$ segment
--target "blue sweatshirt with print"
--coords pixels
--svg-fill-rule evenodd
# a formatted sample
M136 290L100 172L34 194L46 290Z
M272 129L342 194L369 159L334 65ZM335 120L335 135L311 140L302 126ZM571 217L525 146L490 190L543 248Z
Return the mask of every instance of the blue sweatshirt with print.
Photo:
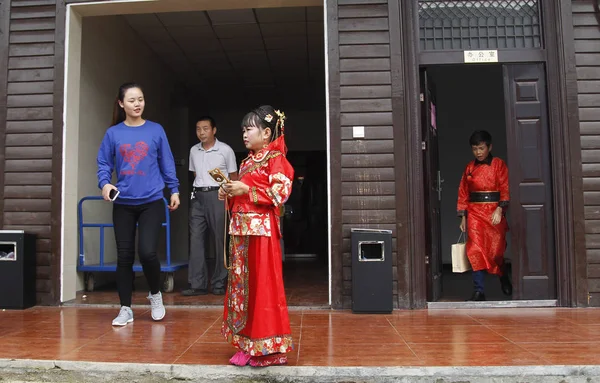
M146 121L142 126L131 127L121 123L109 128L106 133L100 147L97 158L98 172L98 185L100 189L111 182L113 169L117 174L116 188L121 192L115 203L131 205L139 205L162 199L165 183L172 193L178 193L179 182L177 178L174 160L164 129L161 125L150 121Z

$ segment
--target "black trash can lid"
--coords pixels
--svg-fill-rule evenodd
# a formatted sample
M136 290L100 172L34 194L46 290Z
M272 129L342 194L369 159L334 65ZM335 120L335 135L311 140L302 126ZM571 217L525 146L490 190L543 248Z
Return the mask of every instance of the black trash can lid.
M373 229L355 228L351 228L351 232L354 233L373 233L388 234L392 234L392 230Z

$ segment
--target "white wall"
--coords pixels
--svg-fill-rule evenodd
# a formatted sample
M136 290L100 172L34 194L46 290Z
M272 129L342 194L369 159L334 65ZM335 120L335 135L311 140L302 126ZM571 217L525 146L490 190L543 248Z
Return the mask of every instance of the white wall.
M466 164L473 159L469 143L470 136L474 130L488 130L493 138L493 155L501 158L507 161L506 135L502 67L495 66L461 66L428 68L428 72L436 86L437 106L437 123L439 135L440 167L442 177L445 181L443 185L441 212L442 250L444 263L451 263L451 245L457 241L459 234L459 220L456 215L456 205L460 180ZM509 251L505 255L510 258Z
M183 123L187 118L187 111L179 109L176 113L171 113L171 93L174 82L170 72L137 36L120 16L82 18L81 27L81 44L79 53L75 48L75 56L80 54L80 66L69 70L80 70L80 84L77 97L79 113L73 113L67 118L66 133L68 143L64 158L67 164L78 164L65 173L66 184L77 187L76 198L66 198L65 205L65 236L64 282L63 301L74 299L76 290L83 289L81 275L76 275L75 270L78 252L73 250L77 245L77 233L72 231L78 219L73 213L78 200L85 196L98 195L96 157L99 145L107 129L111 124L113 105L120 84L130 81L138 82L143 85L146 99L146 111L144 117L163 124L171 141L175 157L185 157L181 152L188 144L187 136L179 134L179 129L186 129ZM89 201L83 210L85 222L112 222L112 206L106 202ZM93 262L99 258L98 229L85 229L85 260ZM184 208L183 213L177 212L172 215L174 227L184 227L185 239L178 233L176 243L187 243L187 214ZM106 229L105 261L116 261L113 229ZM79 64L75 59L68 62L74 66ZM77 45L77 38L70 42ZM73 137L78 138L74 146ZM187 258L187 244L184 251ZM76 101L72 107L77 107ZM178 176L181 171L178 167Z

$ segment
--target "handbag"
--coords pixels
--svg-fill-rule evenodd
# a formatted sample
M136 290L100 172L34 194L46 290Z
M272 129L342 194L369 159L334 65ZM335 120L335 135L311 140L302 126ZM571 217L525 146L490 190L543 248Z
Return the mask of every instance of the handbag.
M455 273L462 273L471 270L472 268L467 256L466 251L466 237L464 232L462 232L458 239L457 243L453 244L451 249L452 257L452 271Z

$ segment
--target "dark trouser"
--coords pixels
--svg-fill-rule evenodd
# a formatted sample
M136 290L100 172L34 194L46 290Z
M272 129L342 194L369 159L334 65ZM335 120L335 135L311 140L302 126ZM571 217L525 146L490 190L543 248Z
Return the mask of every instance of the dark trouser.
M212 290L224 288L227 278L227 270L224 266L224 250L223 246L225 237L225 209L223 201L218 200L218 190L203 192L201 191L195 192L195 197L191 200L189 224L190 234L190 255L188 271L188 281L192 289L207 289L208 281L208 274L206 260L205 247L207 242L205 235L207 231L213 236L216 249L215 268L211 281Z
M140 205L131 205L113 204L113 222L118 255L117 262L117 287L121 306L131 306L134 273L133 268L135 256L136 223L139 235L138 242L138 251L141 264L152 294L157 294L160 289L160 263L157 257L158 240L162 224L165 218L164 204L162 200Z
M484 292L484 282L486 270L481 270L479 271L475 271L471 274L473 274L474 290L480 292Z

